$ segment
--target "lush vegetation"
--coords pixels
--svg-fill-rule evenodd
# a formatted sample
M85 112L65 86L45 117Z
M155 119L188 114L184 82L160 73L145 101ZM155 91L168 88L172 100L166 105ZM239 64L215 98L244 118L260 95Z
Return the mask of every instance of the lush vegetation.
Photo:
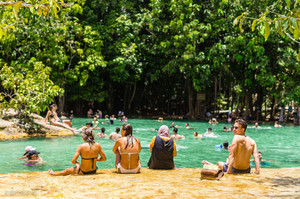
M264 119L266 109L273 120L278 108L292 102L298 107L300 99L300 66L297 60L299 33L299 17L289 15L288 10L293 13L298 13L298 1L291 7L290 2L275 0L271 1L251 0L236 1L222 0L203 1L181 0L133 0L127 1L117 0L76 0L72 2L58 2L53 1L21 2L0 5L0 23L1 108L12 107L30 112L42 112L54 99L65 112L74 110L75 115L84 116L89 108L88 103L95 102L94 107L113 115L122 109L128 115L161 115L168 114L185 115L192 119L205 117L205 112L226 109L244 111L244 118L249 115L256 119ZM283 13L278 20L273 13ZM284 34L273 34L274 30Z

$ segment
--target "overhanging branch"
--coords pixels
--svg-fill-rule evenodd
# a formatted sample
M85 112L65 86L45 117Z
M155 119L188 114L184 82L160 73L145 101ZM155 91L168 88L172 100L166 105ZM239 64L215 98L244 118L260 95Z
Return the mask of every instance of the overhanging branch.
M0 6L3 6L14 5L18 2L0 2ZM62 7L69 7L73 5L74 5L74 3L70 4L67 4L60 2L57 3L61 4ZM31 7L32 5L33 4L24 3L19 4L23 7ZM39 7L48 7L48 5L46 5L40 4Z

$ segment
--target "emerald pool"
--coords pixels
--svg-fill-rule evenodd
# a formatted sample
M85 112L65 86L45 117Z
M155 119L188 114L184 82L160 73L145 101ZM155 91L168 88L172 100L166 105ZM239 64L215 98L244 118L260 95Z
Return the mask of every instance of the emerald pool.
M0 167L0 173L14 173L23 172L46 171L51 167L55 172L73 166L71 160L79 144L83 143L82 137L79 135L69 137L37 138L15 141L6 141L0 142L0 147L1 151L0 156L2 160ZM176 168L197 168L202 167L201 160L206 160L215 163L219 161L226 161L228 154L227 150L216 148L216 145L220 145L225 141L231 143L233 136L233 132L223 132L224 125L231 127L229 123L220 123L215 125L211 125L206 122L176 120L174 125L178 125L178 133L185 136L184 140L176 141L177 149L177 157L175 157L175 164ZM263 159L267 161L270 165L262 165L261 168L278 168L299 167L300 159L299 153L300 149L300 127L287 125L280 128L275 128L270 125L261 125L261 129L248 128L245 134L256 141L258 149L263 155ZM132 125L134 130L133 134L141 141L142 150L140 156L142 167L146 168L150 155L149 144L153 136L158 133L154 130L164 124L170 127L172 120L165 120L162 122L152 119L128 119L128 123ZM96 137L96 142L100 143L107 158L107 162L97 162L98 169L114 168L115 156L112 151L114 141L109 140L108 137L104 138L100 138ZM25 147L29 145L35 147L37 151L41 152L40 156L47 162L33 166L23 166L24 161L16 159L24 153ZM203 138L200 140L193 138L193 132L196 131L200 134L205 133L208 127L212 128L214 133L219 136L216 138ZM99 124L98 127L105 127L108 135L123 124L117 119L113 125L107 124ZM86 118L74 118L72 127L79 128L87 122L93 120ZM188 122L193 129L185 129L185 123ZM95 134L99 133L101 129L96 129ZM248 125L253 127L253 124Z

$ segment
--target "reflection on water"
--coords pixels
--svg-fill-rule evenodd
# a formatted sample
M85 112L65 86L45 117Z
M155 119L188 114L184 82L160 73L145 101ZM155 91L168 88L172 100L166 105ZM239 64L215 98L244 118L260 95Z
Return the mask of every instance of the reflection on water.
M72 167L71 160L76 150L77 146L83 142L81 136L77 136L58 138L38 138L27 140L0 142L0 146L1 150L0 157L3 160L0 166L0 173L21 172L46 171L50 168L54 170L62 170L69 167ZM178 152L175 158L175 164L177 168L200 168L202 160L206 160L213 163L220 161L226 161L228 154L228 150L216 150L216 145L219 145L226 141L230 144L233 137L233 132L223 132L224 125L231 126L224 123L220 123L212 126L205 122L196 122L188 121L190 125L194 129L185 129L184 126L187 121L175 121L175 125L178 125L178 133L185 136L185 139L176 141L177 148ZM247 129L246 134L255 140L257 144L258 150L262 152L264 158L270 165L266 166L262 165L263 168L271 168L298 167L300 162L298 153L300 149L300 138L299 134L300 130L300 126L285 126L281 128L274 128L271 126L260 125L262 129ZM169 126L172 121L165 120L161 123L156 120L142 119L129 119L128 123L132 125L134 130L134 134L141 142L142 150L140 156L142 167L146 167L148 161L150 156L149 144L153 136L157 134L156 130L163 124ZM34 147L42 153L40 155L47 163L30 166L24 166L22 160L17 160L24 152L25 147L29 145ZM107 138L96 138L96 141L101 144L107 158L106 162L97 163L98 168L114 168L115 154L111 151L115 142L110 140ZM219 137L215 138L194 139L193 132L196 131L200 134L205 133L210 126L214 132ZM123 124L117 120L113 125L99 124L100 128L105 127L107 134L114 132L116 127L119 127ZM91 120L86 118L74 118L73 123L75 127L79 128L84 124ZM97 134L99 130L95 130Z

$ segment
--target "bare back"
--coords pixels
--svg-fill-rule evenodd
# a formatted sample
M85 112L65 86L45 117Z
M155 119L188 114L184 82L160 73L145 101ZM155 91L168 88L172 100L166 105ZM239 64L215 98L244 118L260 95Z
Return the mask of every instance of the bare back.
M110 134L109 137L110 140L116 140L122 137L120 134L114 132Z
M184 138L180 135L176 134L177 135L172 135L171 138L177 140L183 139Z
M105 155L100 144L96 143L90 146L88 143L84 143L84 144L79 145L75 154L72 160L73 163L74 158L76 158L75 162L80 154L81 158L81 162L80 169L83 171L91 171L95 169L96 169L96 162L99 161L99 154L102 158L106 159Z
M249 168L250 166L250 160L252 153L253 155L256 149L256 144L254 140L249 137L242 135L235 135L231 146L229 157L229 161L232 161L233 159L233 164L232 164L235 169L244 170Z
M133 146L132 148L129 144L126 149L127 141L127 137L123 137L119 139L118 139L115 144L113 150L114 154L115 153L119 150L117 149L121 150L119 151L121 155L121 161L120 163L123 168L128 169L132 169L137 168L140 163L139 156L141 149L140 141L136 138L133 137Z

